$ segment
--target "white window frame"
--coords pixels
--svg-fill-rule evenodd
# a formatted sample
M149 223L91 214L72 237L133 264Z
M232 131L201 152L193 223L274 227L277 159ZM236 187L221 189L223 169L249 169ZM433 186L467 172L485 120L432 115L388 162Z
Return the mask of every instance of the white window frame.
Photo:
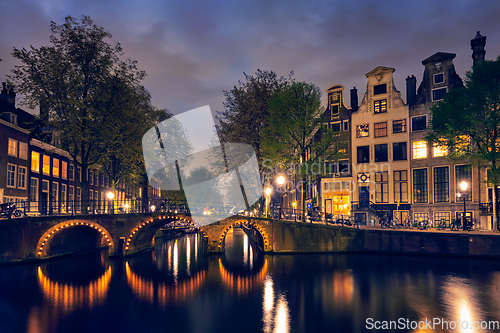
M412 141L411 142L411 160L424 160L429 158L429 146L425 140L414 140ZM415 158L414 155L414 146L413 146L415 142L425 142L426 146L426 156L421 158Z
M7 170L6 187L9 188L16 188L17 182L17 165L9 163L7 163ZM13 174L13 185L10 185L9 182L9 175L10 175ZM9 167L13 167L15 169L13 170L9 170Z
M447 94L448 92L447 86L443 86L445 87L439 87L431 90L431 98L433 102L435 102L443 100L444 99L437 99L435 100L433 96L434 96L433 92L436 90L438 90L445 89Z
M434 74L433 77L433 84L436 85L441 85L446 83L446 77L444 72L439 72L441 73ZM436 83L436 77L440 75L444 76L443 77L443 81L438 83Z
M35 202L32 204L30 203L30 211L38 211L39 192L39 178L33 177L31 177L30 185L30 189L29 198L30 202ZM32 190L34 187L35 189L34 198L32 195ZM36 185L36 186L33 185L37 184Z
M87 179L89 183L89 185L93 185L94 175L94 174L92 170L89 170L88 175L88 179Z
M412 116L410 119L411 132L421 132L426 130L428 126L428 119L427 114L422 114L422 115ZM413 119L418 117L422 117L423 116L425 117L425 128L422 130L413 130Z
M342 130L345 132L349 131L349 120L343 120L342 126Z
M24 142L19 141L18 146L18 150L19 158L25 160L29 159L28 158L28 144ZM22 150L23 154L22 156L21 152ZM23 147L23 149L20 148Z
M82 181L82 168L80 166L76 166L76 169L80 171L78 172L79 176L78 178L80 178L76 180L80 182Z
M24 189L24 191L27 187L27 167L23 166L18 166L18 176L17 180L18 182L18 188L20 189ZM21 180L22 178L24 182L24 186L21 186ZM24 173L21 172L21 170L24 170Z

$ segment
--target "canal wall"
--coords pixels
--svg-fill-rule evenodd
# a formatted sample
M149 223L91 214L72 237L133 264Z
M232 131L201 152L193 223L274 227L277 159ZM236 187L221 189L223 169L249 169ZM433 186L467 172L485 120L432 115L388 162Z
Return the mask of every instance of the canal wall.
M421 231L357 229L348 227L316 225L301 223L281 223L274 221L272 243L273 253L304 253L331 252L336 253L341 252L400 254L429 255L500 258L500 234L484 234L463 232L429 231Z

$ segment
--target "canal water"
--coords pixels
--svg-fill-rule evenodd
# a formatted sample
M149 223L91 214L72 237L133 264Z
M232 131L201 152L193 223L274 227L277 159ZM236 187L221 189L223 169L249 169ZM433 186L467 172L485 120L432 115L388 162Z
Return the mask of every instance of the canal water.
M102 332L184 332L188 333L225 332L385 332L390 330L375 330L391 324L394 332L495 332L493 321L500 320L500 261L489 260L348 254L263 255L241 229L235 229L226 237L226 250L222 256L203 256L200 235L190 234L174 239L156 239L154 251L123 260L108 259L106 250L44 263L0 267L0 333ZM473 324L484 329L469 329ZM435 326L428 326L434 320Z

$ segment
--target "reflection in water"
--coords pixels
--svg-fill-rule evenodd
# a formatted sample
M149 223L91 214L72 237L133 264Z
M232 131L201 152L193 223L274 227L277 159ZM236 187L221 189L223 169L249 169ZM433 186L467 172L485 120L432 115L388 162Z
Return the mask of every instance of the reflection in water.
M133 258L126 262L125 269L126 273L127 283L136 298L140 301L152 305L157 304L164 309L169 304L180 304L184 303L193 296L197 294L205 280L206 272L203 266L203 261L198 261L198 249L202 249L198 245L200 238L198 234L188 234L180 237L171 239L165 238L157 238L155 241L155 248L151 262L146 263L146 256L141 261L137 258Z
M260 271L253 274L243 274L232 272L225 268L223 264L221 259L219 259L219 270L221 277L223 285L229 290L236 293L239 296L248 295L256 287L260 287L264 280L267 273L268 267L268 263L266 259Z
M277 333L288 333L290 330L289 321L290 323L288 302L287 301L284 294L279 295L276 305L274 309L274 287L272 277L267 275L264 284L263 307L263 321L264 325L263 330L266 333L274 332Z
M120 332L166 331L192 333L233 331L241 333L260 332L366 332L366 319L393 321L403 318L415 322L440 318L451 323L485 321L500 321L500 262L446 258L442 259L398 256L358 255L294 255L264 256L255 251L248 252L247 265L243 264L244 235L240 236L241 254L238 265L226 265L231 261L223 255L204 257L193 235L176 239L165 239L155 242L155 251L130 258L125 262L106 258L100 261L95 253L39 265L27 264L0 269L0 332L46 333L59 332ZM432 332L496 332L495 328L475 330L443 326L435 328ZM431 332L426 328L397 330L403 332ZM173 274L176 243L177 241L177 280ZM250 236L247 244L249 251L253 244Z
M128 262L126 264L126 271L127 283L136 298L140 301L151 305L155 305L155 296L157 301L157 304L164 308L169 304L178 304L183 303L196 294L205 280L205 271L200 271L193 275L188 279L172 285L166 282L158 281L144 277L142 277L132 271Z
M79 308L87 308L92 309L94 306L103 304L107 296L111 275L111 267L109 267L103 275L97 279L85 285L77 285L70 283L61 283L52 281L42 272L42 268L38 267L37 276L38 274L38 280L45 299L47 299L53 306L63 310L66 313L71 312Z
M443 293L444 313L444 320L458 322L467 322L470 326L476 321L481 321L485 320L483 312L481 309L481 302L477 299L478 291L474 287L470 285L467 279L455 276L448 276L443 282L442 288ZM464 328L465 324L461 326L457 327L457 332L472 332L472 327Z

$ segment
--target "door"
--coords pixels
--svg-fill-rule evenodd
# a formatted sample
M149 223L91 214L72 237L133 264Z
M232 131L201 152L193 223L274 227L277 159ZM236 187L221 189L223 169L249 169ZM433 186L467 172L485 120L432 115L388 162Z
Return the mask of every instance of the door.
M360 186L358 187L359 201L359 207L362 208L368 208L369 206L369 186Z

